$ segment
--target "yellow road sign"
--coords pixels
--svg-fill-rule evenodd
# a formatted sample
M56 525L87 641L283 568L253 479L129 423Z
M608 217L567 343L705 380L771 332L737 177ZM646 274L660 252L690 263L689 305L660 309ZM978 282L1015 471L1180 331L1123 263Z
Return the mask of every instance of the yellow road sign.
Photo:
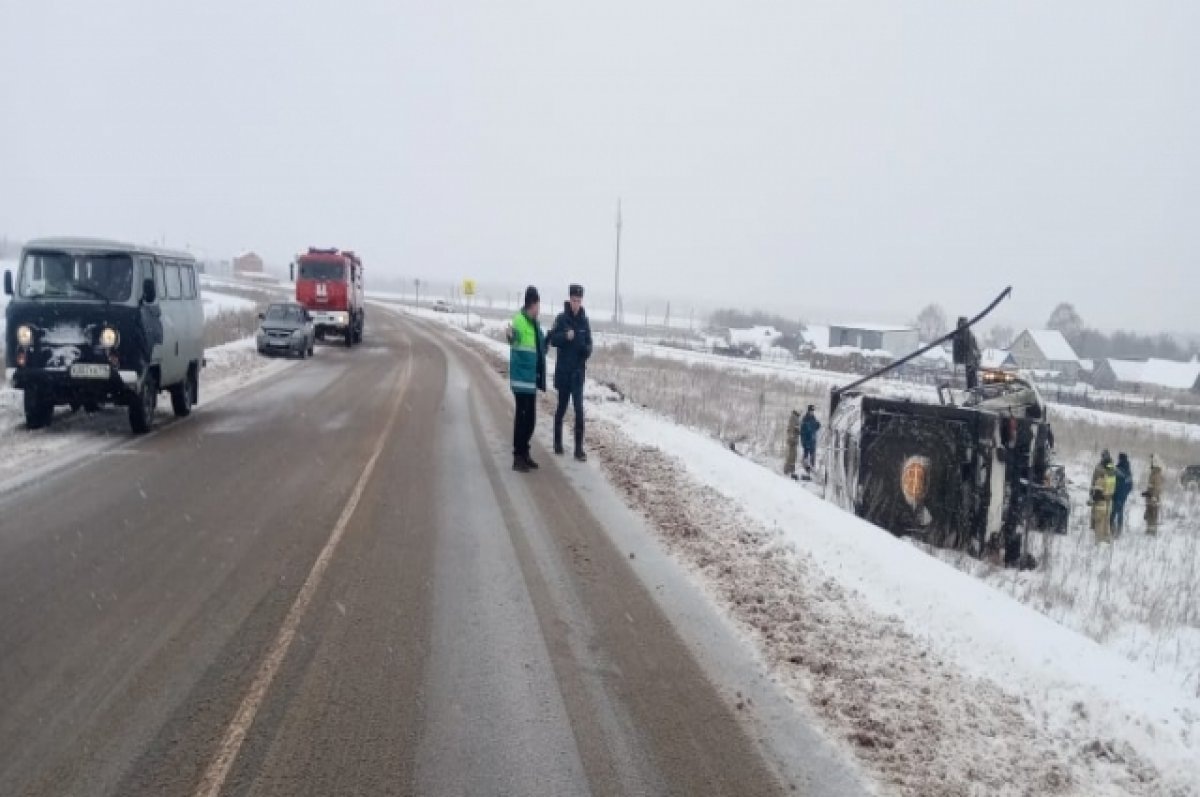
M470 297L475 295L476 282L472 279L463 279L462 289L463 295Z

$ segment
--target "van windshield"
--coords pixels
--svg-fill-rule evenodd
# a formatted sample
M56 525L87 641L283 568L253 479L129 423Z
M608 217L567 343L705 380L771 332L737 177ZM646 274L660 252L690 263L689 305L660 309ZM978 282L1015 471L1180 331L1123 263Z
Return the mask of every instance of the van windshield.
M299 275L301 279L333 281L339 281L344 280L344 265L336 262L310 261L301 260L299 266Z
M23 259L19 276L18 295L25 298L56 298L125 301L130 298L133 281L133 262L128 254L73 253L49 251L27 252Z

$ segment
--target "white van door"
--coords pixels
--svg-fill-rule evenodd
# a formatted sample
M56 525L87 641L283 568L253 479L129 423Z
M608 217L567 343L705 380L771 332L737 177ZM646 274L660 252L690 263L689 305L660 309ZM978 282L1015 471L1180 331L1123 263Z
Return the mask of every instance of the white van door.
M182 286L179 265L172 263L158 265L164 272L165 295L159 300L162 311L163 335L163 347L160 365L160 386L165 388L182 381L186 367L182 358L180 349L182 334L186 332L186 319L183 311Z

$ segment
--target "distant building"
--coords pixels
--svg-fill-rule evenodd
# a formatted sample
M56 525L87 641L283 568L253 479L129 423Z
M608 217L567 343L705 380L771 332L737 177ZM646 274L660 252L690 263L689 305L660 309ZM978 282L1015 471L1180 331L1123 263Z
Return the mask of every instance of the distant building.
M251 251L249 251L238 255L233 258L233 270L235 274L260 274L264 272L264 262L261 256Z
M1055 373L1065 382L1077 382L1081 368L1078 355L1059 330L1032 330L1026 329L1015 339L1009 351L1019 369L1043 374Z
M1200 392L1200 361L1184 362L1152 358L1144 361L1124 360L1110 358L1098 361L1095 369L1094 382L1096 387L1143 393L1165 393Z
M804 344L816 348L828 348L830 344L830 327L824 325L806 324L802 333Z
M982 368L993 370L1017 370L1016 362L1010 352L1004 349L990 348L986 348L981 351L980 364Z
M729 333L729 342L731 346L738 347L753 346L765 351L783 336L781 332L770 326L756 326L744 329L738 329L730 328Z
M871 324L846 324L830 326L828 348L851 347L864 350L889 352L893 357L902 356L916 350L919 345L919 333L914 327Z

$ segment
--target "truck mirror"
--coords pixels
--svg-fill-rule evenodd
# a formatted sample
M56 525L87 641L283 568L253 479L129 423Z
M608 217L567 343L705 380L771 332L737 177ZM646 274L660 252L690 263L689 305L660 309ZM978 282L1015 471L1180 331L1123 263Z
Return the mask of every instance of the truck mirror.
M257 316L259 320L265 320L265 313L261 312L260 311L257 315Z
M146 278L143 282L143 289L142 294L143 302L148 303L154 303L157 297L155 283L152 278Z
M4 276L4 293L10 296L14 294L12 273L10 270L6 270Z
M295 262L289 264L289 281L295 282Z

